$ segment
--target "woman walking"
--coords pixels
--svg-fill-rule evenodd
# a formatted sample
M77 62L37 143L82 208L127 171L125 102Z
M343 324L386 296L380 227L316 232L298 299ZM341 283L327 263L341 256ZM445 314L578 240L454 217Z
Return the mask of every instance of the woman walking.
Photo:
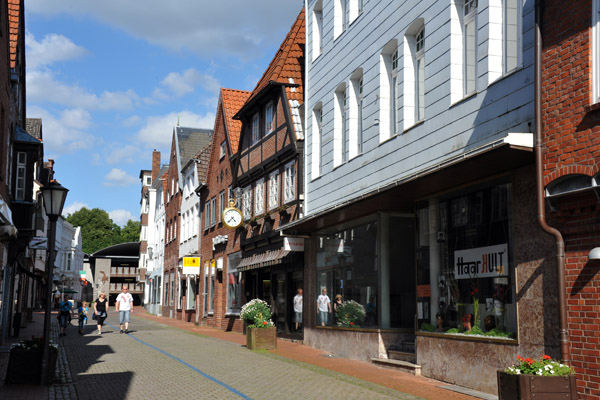
M100 292L98 299L94 303L94 313L97 321L98 335L102 334L102 327L105 320L107 316L107 308L108 302L106 298L106 294L104 292Z

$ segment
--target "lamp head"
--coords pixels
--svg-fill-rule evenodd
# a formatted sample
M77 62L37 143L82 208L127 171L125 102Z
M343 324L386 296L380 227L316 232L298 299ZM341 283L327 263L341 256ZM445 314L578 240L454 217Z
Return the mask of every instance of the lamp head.
M44 209L48 218L52 221L56 221L62 213L68 190L64 187L60 185L57 181L53 181L48 184L43 186L41 189L43 199Z
M600 247L596 247L591 250L588 255L588 260L600 260Z

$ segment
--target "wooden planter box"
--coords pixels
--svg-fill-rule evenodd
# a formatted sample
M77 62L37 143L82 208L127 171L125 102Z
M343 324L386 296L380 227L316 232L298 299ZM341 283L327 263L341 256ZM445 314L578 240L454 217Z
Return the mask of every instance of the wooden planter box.
M17 348L10 349L10 352L5 383L10 384L22 384L39 385L41 378L42 350L34 351ZM48 363L48 378L50 383L54 380L57 357L57 352L50 349Z
M277 348L276 335L276 327L270 327L268 328L247 328L247 348L251 350L268 350Z
M524 375L512 375L499 370L497 371L498 391L499 400L530 400L534 399L553 400L557 399L566 400L573 400L578 399L576 381L576 375L562 376L546 376Z

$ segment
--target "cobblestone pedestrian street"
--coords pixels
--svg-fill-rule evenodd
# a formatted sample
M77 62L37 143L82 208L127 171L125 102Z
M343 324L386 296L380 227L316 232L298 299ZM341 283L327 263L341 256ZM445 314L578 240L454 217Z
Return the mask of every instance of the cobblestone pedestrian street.
M85 336L79 336L75 329L70 329L68 336L60 339L66 350L77 395L81 399L169 399L233 399L238 398L261 399L413 399L417 397L342 374L288 359L266 352L251 352L238 344L178 330L143 318L133 318L129 335L119 333L117 317L114 313L109 318L102 335L97 335L92 325L87 325Z

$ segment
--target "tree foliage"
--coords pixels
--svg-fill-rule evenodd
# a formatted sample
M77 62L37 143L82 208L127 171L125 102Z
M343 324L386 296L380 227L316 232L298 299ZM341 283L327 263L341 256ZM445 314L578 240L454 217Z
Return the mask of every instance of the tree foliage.
M106 247L125 242L134 242L139 241L140 223L135 221L129 220L123 229L113 222L106 211L98 208L91 209L83 208L67 216L66 220L73 225L81 227L82 235L82 249L85 253L90 254Z

